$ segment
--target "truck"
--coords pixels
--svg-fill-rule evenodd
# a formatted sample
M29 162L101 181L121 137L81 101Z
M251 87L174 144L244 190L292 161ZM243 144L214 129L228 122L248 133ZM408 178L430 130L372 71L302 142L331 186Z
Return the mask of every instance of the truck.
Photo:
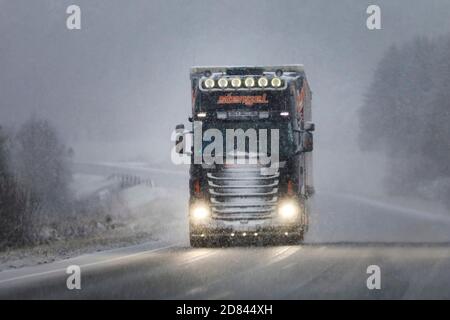
M245 240L282 243L300 243L308 229L312 197L314 193L313 176L313 133L315 126L312 120L312 94L302 65L284 65L278 66L192 67L190 73L192 101L192 115L188 118L191 123L189 130L182 124L176 126L175 153L186 157L189 161L189 236L191 246L197 247Z

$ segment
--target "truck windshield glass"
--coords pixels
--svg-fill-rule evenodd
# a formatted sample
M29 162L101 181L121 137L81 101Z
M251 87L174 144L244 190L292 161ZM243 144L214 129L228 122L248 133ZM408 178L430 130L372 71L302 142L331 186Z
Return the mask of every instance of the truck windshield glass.
M260 129L267 129L267 141L266 146L268 155L271 155L271 129L279 129L279 159L284 159L292 155L295 150L295 142L291 122L259 121L218 121L203 123L203 132L211 128L217 129L221 131L224 144L223 146L224 154L227 149L226 142L226 130L230 129L234 130L241 129L245 132L249 129L256 129L257 139L259 139L260 133ZM203 145L204 148L212 142L204 140ZM248 139L246 139L246 150L244 151L248 152ZM228 146L228 148L237 149L236 142L234 146Z

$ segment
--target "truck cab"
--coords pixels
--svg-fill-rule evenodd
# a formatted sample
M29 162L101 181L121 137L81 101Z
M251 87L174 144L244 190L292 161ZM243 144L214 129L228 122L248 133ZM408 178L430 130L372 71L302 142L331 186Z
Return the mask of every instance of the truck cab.
M286 66L193 67L190 73L192 96L192 107L191 128L187 131L182 124L177 127L178 137L175 150L190 157L190 177L189 222L190 242L192 246L203 246L221 240L229 241L248 240L273 240L292 243L301 241L308 228L310 209L310 199L314 192L312 170L313 130L311 103L311 93L302 65L284 65ZM187 135L191 136L189 145Z

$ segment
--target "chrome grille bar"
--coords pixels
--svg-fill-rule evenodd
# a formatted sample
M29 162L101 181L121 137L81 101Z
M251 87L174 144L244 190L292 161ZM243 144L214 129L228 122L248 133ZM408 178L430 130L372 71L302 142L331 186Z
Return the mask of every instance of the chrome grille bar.
M275 211L277 203L278 197L279 174L278 170L268 174L267 168L262 166L236 165L232 167L222 167L218 170L207 173L207 177L211 202L213 217L217 219L228 220L266 219L271 217Z

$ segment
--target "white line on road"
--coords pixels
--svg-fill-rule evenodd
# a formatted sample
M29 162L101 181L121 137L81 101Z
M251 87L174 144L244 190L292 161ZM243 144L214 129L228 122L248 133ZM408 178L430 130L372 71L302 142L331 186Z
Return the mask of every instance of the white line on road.
M325 194L336 196L366 204L373 207L377 207L383 209L387 209L383 212L387 214L398 213L410 217L413 215L420 218L438 222L443 223L450 224L450 217L441 214L428 212L426 211L403 207L398 205L383 202L367 197L354 194L336 193L332 193L326 192Z
M81 268L89 267L97 265L106 264L117 261L134 257L141 255L155 252L178 246L182 243L174 244L149 250L139 252L109 259L80 265L80 269ZM21 280L29 278L42 276L60 272L65 272L66 268L57 269L41 272L36 273L28 274L7 279L0 280L0 285L6 283L14 281Z

